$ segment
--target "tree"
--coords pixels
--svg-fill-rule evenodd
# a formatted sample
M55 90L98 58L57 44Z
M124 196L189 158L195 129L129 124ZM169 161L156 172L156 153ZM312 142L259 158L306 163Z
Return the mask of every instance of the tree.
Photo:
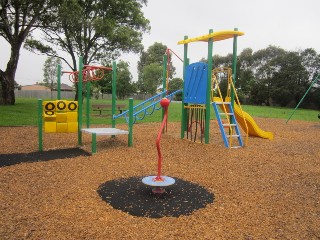
M255 91L251 91L250 96L250 101L257 103L256 101L263 102L267 105L271 105L271 95L272 81L274 74L280 70L280 66L278 66L278 62L275 59L280 56L285 54L285 50L281 48L273 46L269 46L265 49L259 50L253 54L253 72L255 76L255 80L254 87ZM258 88L262 88L260 93ZM255 97L258 101L254 100ZM261 98L265 98L262 100Z
M53 89L57 88L57 68L58 64L61 64L61 59L53 57L48 57L45 62L44 65L43 69L44 75L43 74L44 78L43 81L44 85L50 88L51 92L51 99L52 97L52 93Z
M306 71L302 64L301 58L298 52L287 52L281 55L274 59L274 65L277 66L277 70L274 74L272 81L271 92L271 96L273 103L282 106L287 106L292 101L294 105L299 102L300 99L303 95L307 88L308 76Z
M0 70L0 81L1 85L0 92L0 104L9 105L15 105L15 100L14 90L15 82L15 76L19 60L20 49L30 32L41 25L46 27L46 23L50 21L50 16L53 14L55 1L53 0L1 0L0 7L0 36L4 38L10 45L11 51L10 57L5 70Z
M157 90L157 88L161 82L162 78L162 70L163 70L162 66L161 66L156 63L151 63L143 68L143 93L155 94Z
M42 53L47 55L61 58L73 71L77 71L77 61L79 56L83 56L83 61L85 65L95 63L100 63L106 60L114 59L119 56L121 52L140 52L143 48L141 43L142 39L142 34L150 29L149 22L144 16L142 10L143 4L147 5L147 0L111 0L107 1L99 0L69 0L67 1L62 1L58 9L58 13L54 22L49 28L41 29L44 37L40 40L29 38L27 42L28 49ZM57 47L68 54L71 58L71 62L56 51Z
M246 48L241 52L238 58L237 68L238 66L237 73L238 77L236 82L237 90L241 92L244 95L248 95L252 86L254 82L254 78L253 67L252 68L253 62L253 50L250 48Z
M310 83L316 78L320 71L320 56L315 50L311 48L308 48L304 50L299 52L299 54L301 58L301 62L308 74L308 80Z
M117 96L121 99L123 99L131 93L132 93L133 89L132 84L132 75L130 72L129 67L129 63L122 61L120 61L117 65L117 75L116 90Z
M143 68L148 65L152 63L162 66L163 62L163 55L165 54L167 47L168 46L161 44L163 43L156 42L148 48L147 51L143 51L140 56L140 60L138 62L138 67L137 65L138 73L138 79L141 79L143 75Z
M167 50L167 46L160 43L156 42L148 48L147 51L143 51L140 56L140 60L138 62L138 67L137 65L138 73L138 81L137 85L140 91L140 92L154 94L157 88L162 82L163 61L163 57ZM170 72L169 79L175 74L175 69L170 61ZM151 71L154 75L155 73L154 77L150 76ZM170 55L171 57L171 52Z
M173 78L169 83L169 93L171 93L175 91L183 89L183 79L179 78ZM174 98L175 100L180 101L182 100L182 92L178 93L177 93Z

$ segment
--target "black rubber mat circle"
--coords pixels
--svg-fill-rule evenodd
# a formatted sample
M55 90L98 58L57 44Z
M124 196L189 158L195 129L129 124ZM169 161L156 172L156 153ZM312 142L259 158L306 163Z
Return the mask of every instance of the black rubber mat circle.
M213 203L214 199L214 194L209 192L203 186L177 178L173 178L176 180L175 184L165 188L165 192L161 194L156 194L152 192L152 187L144 185L142 182L142 177L131 177L129 178L118 179L106 182L100 186L97 191L103 200L116 209L126 212L134 216L154 218L169 217L178 217L182 215L189 215L193 212L201 208L203 208L208 204Z

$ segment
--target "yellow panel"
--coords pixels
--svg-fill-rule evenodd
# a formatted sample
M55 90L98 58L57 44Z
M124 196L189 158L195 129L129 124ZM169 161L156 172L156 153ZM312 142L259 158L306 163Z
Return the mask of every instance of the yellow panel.
M54 122L56 121L56 117L55 112L51 111L44 111L43 113L43 117L44 121L52 121L50 122L54 121Z
M78 123L76 122L69 122L68 125L68 132L77 132L78 130Z
M45 122L44 125L44 132L49 133L51 133L56 132L57 128L56 130L56 122Z
M56 123L57 127L56 133L57 132L68 132L68 124L66 123Z
M43 101L43 111L55 111L56 109L56 102L54 101Z
M78 122L78 113L76 112L67 112L67 122Z
M67 101L67 111L75 112L78 111L78 102L76 101Z
M56 111L63 111L63 112L67 111L67 101L65 100L56 100Z
M223 31L215 32L197 37L179 41L178 44L185 44L193 42L202 41L206 41L206 42L211 38L213 38L213 41L219 41L227 39L232 38L235 36L240 36L244 35L244 32L237 31L231 30L225 30L227 31Z
M56 115L56 122L59 123L66 123L67 121L67 112L57 112Z

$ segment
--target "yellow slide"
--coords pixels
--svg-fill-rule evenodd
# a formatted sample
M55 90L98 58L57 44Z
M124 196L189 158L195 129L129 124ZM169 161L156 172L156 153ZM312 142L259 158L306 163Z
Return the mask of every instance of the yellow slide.
M271 132L264 131L260 128L252 117L247 113L243 111L242 112L240 108L235 102L234 104L234 110L235 116L237 121L245 132L246 132L246 127L245 120L246 121L248 128L248 135L250 136L254 136L268 139L272 140L273 138L273 133ZM217 102L221 102L221 98L217 97L215 97L214 96L213 101ZM230 101L230 98L226 98L226 101ZM223 111L223 105L220 105L220 107Z
M234 108L235 116L237 121L244 130L246 131L246 130L245 119L246 121L248 128L248 132L249 136L254 136L268 139L272 140L273 138L273 134L274 133L265 131L260 128L252 117L247 113L243 111L242 112L240 108L235 102L234 104Z

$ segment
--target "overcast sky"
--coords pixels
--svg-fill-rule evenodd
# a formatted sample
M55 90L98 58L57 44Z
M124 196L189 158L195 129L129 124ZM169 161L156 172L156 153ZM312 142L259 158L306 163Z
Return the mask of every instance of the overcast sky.
M143 8L146 18L150 20L151 28L150 34L144 34L143 43L146 49L155 42L160 42L166 45L183 58L183 45L177 45L178 40L182 40L186 34L189 38L207 34L211 28L215 31L238 29L246 34L238 38L238 53L249 47L255 51L265 48L269 45L274 45L291 51L300 49L313 48L320 54L320 16L319 12L320 6L320 0L270 0L266 1L250 0L226 0L222 1L206 0L189 1L185 0L149 0L148 6ZM29 52L22 49L16 76L17 84L26 85L41 81L43 77L43 65L46 58ZM202 42L190 43L188 54L191 63L199 61L203 57L207 57L207 43ZM232 52L232 39L214 43L213 54L225 55ZM126 54L120 58L129 62L134 81L137 77L137 63L139 56L135 54ZM4 40L0 39L1 48L0 68L4 70L9 57L9 46ZM177 77L182 77L182 64L177 58L173 58L173 63L177 70ZM63 82L69 84L67 78L63 78ZM69 70L66 65L63 70Z

